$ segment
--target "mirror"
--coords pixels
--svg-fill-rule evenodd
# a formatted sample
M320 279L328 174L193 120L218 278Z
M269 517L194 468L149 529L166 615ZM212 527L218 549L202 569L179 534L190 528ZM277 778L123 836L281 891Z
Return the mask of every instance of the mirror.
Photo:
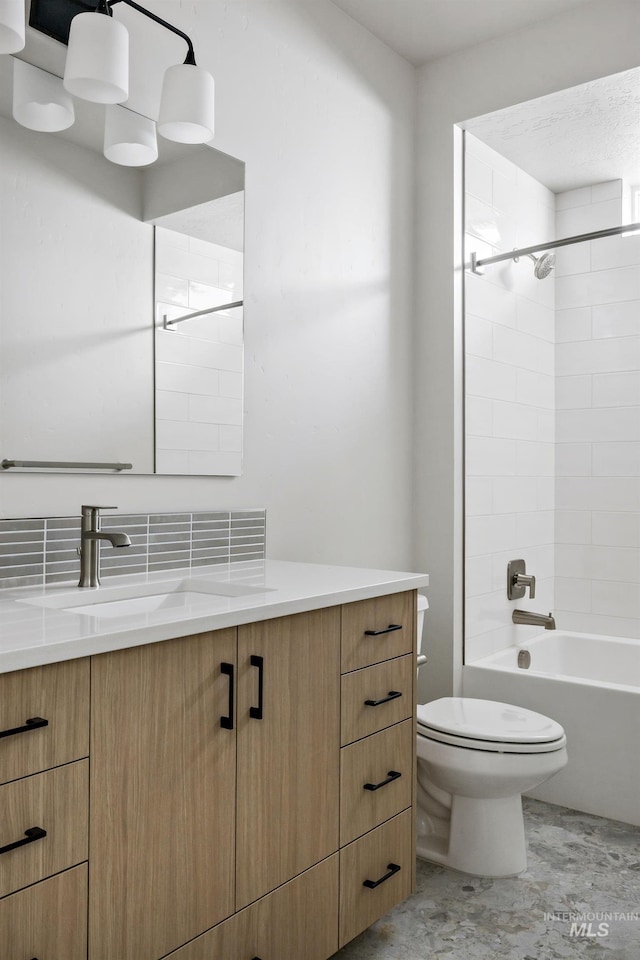
M163 143L159 161L147 168L126 168L109 163L95 143L93 104L76 103L76 124L62 134L37 133L17 125L11 117L12 58L0 57L0 211L0 460L18 464L54 464L46 467L9 466L4 469L102 471L124 474L240 475L242 467L243 271L244 163L207 146L187 147ZM202 313L193 319L175 322L193 312ZM228 303L241 303L229 309L216 309Z

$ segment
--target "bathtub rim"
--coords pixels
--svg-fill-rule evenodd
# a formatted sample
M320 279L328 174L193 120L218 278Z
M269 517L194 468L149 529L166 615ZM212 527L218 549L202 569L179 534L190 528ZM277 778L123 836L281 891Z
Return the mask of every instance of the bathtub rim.
M550 643L554 638L545 630L526 641L506 647L489 655L464 664L463 669L473 668L491 672L510 673L519 676L535 677L557 683L574 683L585 686L640 694L640 685L635 685L588 679L571 673L552 673L531 668L518 668L517 663L509 664L499 664L499 658L503 658L512 651L517 655L518 650L529 649L542 642ZM574 638L594 640L600 643L615 643L638 648L640 654L640 640L632 638L616 637L560 629L554 633L555 637L563 636Z

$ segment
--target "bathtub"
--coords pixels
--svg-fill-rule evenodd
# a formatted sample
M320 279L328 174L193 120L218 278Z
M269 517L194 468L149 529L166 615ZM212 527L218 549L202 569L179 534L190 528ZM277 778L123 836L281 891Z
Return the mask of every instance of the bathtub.
M566 731L569 762L565 769L530 794L538 799L640 826L640 641L550 630L520 646L511 648L462 666L463 696L513 703L547 715L560 722ZM519 650L529 650L531 660L529 669L518 668Z

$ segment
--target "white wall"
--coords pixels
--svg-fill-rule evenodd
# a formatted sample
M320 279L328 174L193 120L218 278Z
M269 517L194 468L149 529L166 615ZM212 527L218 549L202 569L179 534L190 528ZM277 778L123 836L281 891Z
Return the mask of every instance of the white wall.
M541 280L535 278L532 261L526 258L488 266L483 276L467 272L465 278L465 476L465 662L472 662L539 631L511 623L511 611L515 609L554 610L554 365L554 275ZM465 222L468 261L473 251L479 259L534 244L537 239L555 236L555 194L525 172L468 133L465 138ZM536 576L535 599L507 600L507 562L521 557L527 562L527 572Z
M264 506L268 512L268 554L273 557L408 569L411 564L412 514L411 254L413 213L413 136L415 116L415 70L326 0L194 0L149 0L148 6L194 37L197 59L216 76L217 130L213 146L246 161L245 412L244 475L240 478L206 478L9 475L0 477L1 516L73 515L83 503L115 503L126 512Z
M557 250L556 438L556 465L556 608L559 623L565 629L637 638L640 632L640 328L640 236L607 238ZM568 236L629 222L623 207L623 183L616 180L562 193L557 196L557 236Z
M517 33L426 65L419 71L417 168L418 174L416 270L417 288L415 367L416 377L416 447L415 486L416 548L413 567L430 572L430 609L427 622L430 638L430 669L424 680L423 696L442 696L451 691L460 661L462 520L461 469L461 366L460 317L453 308L460 290L462 253L455 234L456 184L455 124L504 107L639 65L640 5L634 0L598 0ZM459 633L453 644L454 626Z

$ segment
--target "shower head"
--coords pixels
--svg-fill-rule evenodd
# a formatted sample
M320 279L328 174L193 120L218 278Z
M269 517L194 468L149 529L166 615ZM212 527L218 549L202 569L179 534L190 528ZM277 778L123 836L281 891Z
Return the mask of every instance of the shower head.
M534 262L534 274L537 279L543 279L549 276L555 265L555 260L556 258L554 253L546 253L537 258L532 254L528 254L529 258Z
M543 279L549 276L555 265L556 258L554 253L544 253L541 257L536 257L531 252L525 255L534 262L534 274L537 279ZM518 263L520 258L518 255L513 255L513 261Z

